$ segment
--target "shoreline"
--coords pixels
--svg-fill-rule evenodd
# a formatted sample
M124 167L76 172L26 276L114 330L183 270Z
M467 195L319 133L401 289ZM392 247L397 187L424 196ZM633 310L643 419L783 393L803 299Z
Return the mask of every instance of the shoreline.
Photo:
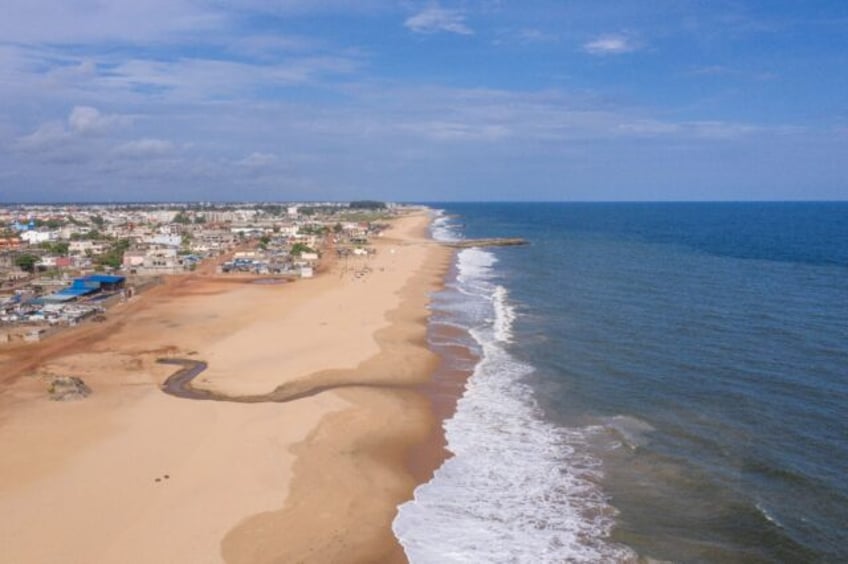
M290 493L282 509L252 516L230 531L222 543L222 551L228 563L293 561L320 562L407 562L405 554L391 528L399 504L411 498L413 489L420 483L409 464L409 453L425 441L435 429L441 432L440 422L432 412L429 398L420 391L430 380L438 362L437 356L428 349L426 336L430 293L441 288L453 255L450 249L431 254L429 259L401 291L402 299L399 307L387 314L390 324L374 334L381 350L347 373L325 374L332 380L351 381L369 375L369 382L350 386L335 392L349 402L349 409L326 415L305 441L293 447L297 454ZM321 536L303 535L304 530L325 531ZM429 463L441 465L442 457ZM324 493L330 490L334 491L332 498Z
M438 357L438 363L429 380L417 388L429 401L431 411L436 422L426 440L410 449L407 459L407 463L418 484L422 485L432 479L436 470L454 454L449 451L444 425L456 412L458 401L462 396L480 358L472 349L457 342L453 331L462 331L457 328L432 323L432 317L428 321L428 344ZM457 276L454 252L451 262L451 266L445 274L445 284L454 281ZM448 339L441 338L448 334Z
M426 341L429 294L442 284L453 251L425 243L429 217L419 217L395 220L393 229L407 230L379 242L381 252L366 280L340 275L333 266L314 279L294 284L234 284L197 276L168 282L130 303L104 327L82 327L26 350L0 351L0 364L6 369L1 399L0 448L13 454L0 462L5 481L0 487L1 542L10 558L32 561L64 560L150 562L165 560L259 562L297 553L309 560L316 546L351 561L406 559L390 528L398 504L409 498L416 483L407 465L407 452L437 425L426 398L413 388L429 378L437 362ZM210 369L197 379L200 386L218 393L245 395L283 390L288 393L349 383L346 389L329 390L285 403L192 402L168 396L158 388L174 368L156 364L156 358L186 356L209 361ZM42 385L47 377L64 373L81 375L95 391L87 400L64 404L47 401ZM296 518L298 547L274 534L257 545L269 517L281 513ZM332 520L323 509L333 503L343 504ZM335 476L318 489L313 481ZM38 351L38 358L27 358L26 351ZM236 379L230 366L242 367ZM49 512L58 501L63 510Z

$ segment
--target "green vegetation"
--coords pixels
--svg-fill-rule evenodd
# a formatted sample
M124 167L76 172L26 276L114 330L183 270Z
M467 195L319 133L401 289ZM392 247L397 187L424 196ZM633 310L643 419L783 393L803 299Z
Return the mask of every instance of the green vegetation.
M382 209L386 209L387 205L383 202L371 200L363 200L359 201L354 201L350 202L349 207L351 209L364 209L371 210Z
M346 208L340 208L336 206L302 206L298 208L298 213L306 216L310 216L318 214L327 215L332 215Z
M356 223L370 223L380 221L386 221L392 217L390 212L386 210L349 210L345 213L341 215L341 220Z
M123 262L123 257L124 253L130 246L130 239L120 239L112 244L108 250L96 258L96 264L102 267L107 266L116 269L120 268Z
M57 229L65 225L65 222L58 219L54 219L50 219L44 220L35 219L33 222L36 228L43 227L53 230Z
M326 226L318 225L305 225L298 228L298 233L305 235L322 235L326 234L329 230Z
M87 233L75 233L71 234L70 240L74 241L81 240L98 240L109 239L110 237L104 234L97 229L93 229Z
M16 266L25 271L31 273L33 273L35 269L35 264L41 260L37 256L30 254L23 254L16 257L14 261Z
M316 251L305 244L298 242L293 245L289 253L293 256L299 257L304 253L315 253Z
M55 242L47 241L39 244L39 247L47 251L48 253L62 256L67 255L69 248L69 243L64 241L59 241Z
M258 206L258 208L264 212L269 215L276 216L280 216L284 214L284 210L283 206L275 204L267 204L269 205Z

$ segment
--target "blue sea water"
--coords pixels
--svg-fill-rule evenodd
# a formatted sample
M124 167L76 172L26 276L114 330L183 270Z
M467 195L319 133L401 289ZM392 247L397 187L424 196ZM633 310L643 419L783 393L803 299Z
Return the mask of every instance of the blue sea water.
M412 562L628 562L639 558L678 562L848 562L848 277L848 203L546 204L430 204L443 212L434 223L435 238L524 237L532 243L527 247L460 250L446 289L433 297L430 342L441 337L440 325L464 329L456 339L480 357L453 418L444 423L451 457L400 511L393 527Z

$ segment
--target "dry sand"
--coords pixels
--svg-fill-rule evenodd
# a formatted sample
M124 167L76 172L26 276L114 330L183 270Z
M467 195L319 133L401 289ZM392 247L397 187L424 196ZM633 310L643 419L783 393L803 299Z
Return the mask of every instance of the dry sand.
M429 437L434 423L427 400L409 386L426 381L437 361L424 345L427 295L441 283L451 252L425 241L427 217L421 213L397 220L390 231L375 243L377 256L336 260L317 278L283 285L234 284L231 279L200 275L175 279L115 310L106 324L83 326L39 344L0 348L0 452L0 562L380 562L405 560L389 529L398 503L409 497L415 484L405 465L410 446ZM241 403L186 400L165 395L158 387L176 368L154 362L162 356L202 359L210 365L194 384L233 396L306 391L314 387L341 386L291 402ZM46 383L50 375L80 375L95 391L88 399L60 404L47 400Z

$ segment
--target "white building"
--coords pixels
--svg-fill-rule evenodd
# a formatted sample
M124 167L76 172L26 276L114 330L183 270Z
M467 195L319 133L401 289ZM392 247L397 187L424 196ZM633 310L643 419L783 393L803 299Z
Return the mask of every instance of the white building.
M32 245L57 239L58 237L58 233L54 231L42 231L30 230L20 234L19 238Z
M170 247L180 247L182 243L182 236L178 234L166 234L162 233L144 239L145 243L165 246Z

